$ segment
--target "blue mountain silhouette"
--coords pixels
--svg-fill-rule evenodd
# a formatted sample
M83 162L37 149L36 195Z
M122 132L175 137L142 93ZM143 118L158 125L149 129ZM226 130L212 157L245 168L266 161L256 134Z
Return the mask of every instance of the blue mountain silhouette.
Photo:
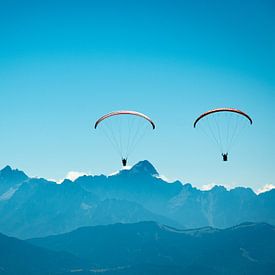
M209 227L189 230L180 230L150 222L144 222L135 224L116 224L112 225L81 228L70 233L38 239L28 240L32 244L58 252L65 251L87 262L93 266L93 271L109 270L111 274L273 274L275 270L275 256L274 252L275 228L267 224L246 223L227 229L221 230Z
M202 274L214 275L219 274L238 274L265 275L274 274L275 268L275 256L274 252L275 232L275 227L264 223L246 223L226 229L218 229L207 227L196 229L181 230L151 222L142 222L133 224L118 224L81 228L69 233L42 238L23 241L0 234L0 274L11 275L17 274L24 275L49 274L58 275L79 274L83 275L92 274L167 274L193 274L197 275Z
M178 181L169 183L160 178L158 172L149 161L141 161L128 170L123 170L112 176L83 176L74 181L66 180L61 184L43 179L30 178L20 171L12 169L8 166L0 171L0 232L12 236L23 238L41 237L49 235L65 233L84 226L104 225L115 223L134 223L144 221L153 221L170 226L180 228L189 228L209 226L220 228L227 228L245 222L265 222L275 225L274 211L275 207L275 189L257 196L250 188L237 188L229 191L219 185L208 191L202 191L193 187L189 184L183 184Z
M0 274L10 275L14 275L18 274L23 275L33 275L64 274L68 273L73 270L76 270L80 268L89 267L85 263L85 261L78 258L69 253L65 252L56 252L41 248L33 245L24 241L13 238L0 234Z

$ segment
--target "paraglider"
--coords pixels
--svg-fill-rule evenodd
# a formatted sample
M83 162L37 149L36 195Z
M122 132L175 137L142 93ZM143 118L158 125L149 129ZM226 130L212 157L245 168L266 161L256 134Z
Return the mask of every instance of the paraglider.
M228 161L228 153L222 153L223 161Z
M111 144L117 153L120 155L123 167L127 165L128 158L132 153L136 146L141 140L149 129L154 130L156 127L154 122L147 116L145 114L133 111L122 110L124 111L115 111L104 115L97 120L94 126L95 130L96 129L100 128Z
M122 158L122 164L124 167L127 166L127 158Z
M218 108L206 112L201 115L195 120L194 124L194 128L199 128L217 144L220 150L222 155L223 161L228 161L228 153L234 144L237 138L246 127L253 124L253 122L250 116L244 112L233 108Z

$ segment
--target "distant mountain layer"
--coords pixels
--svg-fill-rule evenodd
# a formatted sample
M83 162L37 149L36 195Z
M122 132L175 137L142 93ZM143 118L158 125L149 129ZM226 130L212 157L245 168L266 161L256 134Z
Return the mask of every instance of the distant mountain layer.
M247 223L227 229L220 230L209 227L189 230L180 230L150 222L143 222L136 224L120 224L81 228L73 232L61 235L29 240L31 244L43 247L45 249L60 252L67 252L85 261L95 273L100 271L104 274L258 274L275 274L275 227L263 223L259 224ZM84 270L82 274L86 274Z
M171 183L166 182L160 178L156 169L147 160L138 163L129 170L123 170L112 176L83 176L74 181L66 180L61 184L42 179L30 178L21 171L12 169L8 166L0 171L0 233L21 238L43 237L48 235L64 233L85 226L103 225L115 223L134 223L142 221L153 221L179 228L189 228L209 226L220 228L227 228L245 222L265 222L275 225L275 189L257 196L250 188L237 188L229 191L219 185L208 191L202 191L194 188L189 184L183 184L178 181Z

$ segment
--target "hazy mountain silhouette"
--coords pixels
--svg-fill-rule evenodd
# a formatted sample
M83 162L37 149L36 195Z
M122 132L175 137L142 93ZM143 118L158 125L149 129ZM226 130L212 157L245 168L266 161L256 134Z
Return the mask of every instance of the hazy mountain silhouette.
M112 176L83 176L74 181L66 180L61 184L41 179L31 179L22 172L7 167L0 171L0 232L9 235L21 238L39 237L71 231L80 227L121 222L126 223L133 223L143 221L154 221L179 228L190 228L208 226L223 228L230 227L245 222L266 222L275 225L275 189L257 196L250 188L237 188L229 191L219 185L208 191L202 191L193 187L189 184L183 184L178 181L169 183L160 178L157 171L149 161L141 161L128 170L123 170Z
M34 275L41 274L39 275L58 274L64 274L70 271L78 269L81 267L86 267L85 262L70 254L65 252L56 252L45 249L35 246L23 241L13 238L8 237L0 234L0 274L15 275Z
M38 239L30 239L30 243L59 252L64 251L68 252L79 258L83 259L98 270L110 270L110 274L151 274L186 274L274 274L275 270L275 227L263 223L259 224L247 223L227 229L221 230L208 227L190 230L180 230L150 222L144 222L136 224L116 224L112 225L81 228L70 233Z

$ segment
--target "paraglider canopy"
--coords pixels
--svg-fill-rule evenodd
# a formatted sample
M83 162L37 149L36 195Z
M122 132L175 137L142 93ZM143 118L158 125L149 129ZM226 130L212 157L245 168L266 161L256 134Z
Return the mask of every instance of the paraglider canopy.
M149 129L154 130L156 126L152 119L146 115L142 113L134 111L126 110L116 111L108 113L99 118L96 122L94 126L95 130L96 129L100 128L105 136L118 154L120 155L123 167L127 166L128 157L132 153L136 146L141 140Z
M199 116L194 123L194 128L196 128L197 123L203 118L206 116L216 113L221 112L230 112L239 114L245 117L249 120L250 124L253 124L253 122L250 116L243 112L239 110L232 108L216 108L218 109L214 109L206 112Z
M100 122L101 123L104 120L114 116L123 115L131 115L138 116L145 119L152 125L153 129L155 129L155 124L149 117L144 114L134 111L128 111L124 110L122 111L115 111L107 114L98 119L95 124L95 130L98 126Z
M233 108L216 108L208 111L202 114L197 118L193 124L194 128L199 128L217 144L222 154L223 161L228 161L228 153L237 138L247 125L252 125L253 123L252 118L246 113L240 110Z

